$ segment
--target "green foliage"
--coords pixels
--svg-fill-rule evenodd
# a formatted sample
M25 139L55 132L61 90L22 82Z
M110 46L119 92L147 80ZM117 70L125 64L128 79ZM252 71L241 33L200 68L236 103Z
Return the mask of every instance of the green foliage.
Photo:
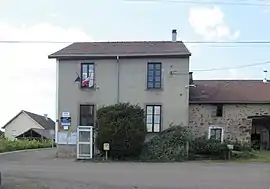
M144 121L144 110L139 106L135 105L131 105L128 103L122 103L114 105L107 106L100 108L97 112L97 138L96 140L98 149L103 153L103 143L110 143L110 149L109 154L110 158L117 159L128 159L137 157L140 153L144 142L146 133L146 129Z
M205 159L226 159L228 154L229 150L226 143L220 143L220 141L215 140L211 139L207 139L204 135L203 137L199 137L195 139L191 142L190 151L190 157L196 159L196 157L202 157Z
M251 144L246 142L236 141L225 141L226 144L230 144L234 146L234 149L232 150L237 151L244 151L251 152L252 150Z
M52 146L52 142L49 140L40 141L32 140L8 140L4 138L0 138L0 153L3 152L13 151L18 150L32 149L39 148L43 148L50 147Z
M188 131L184 128L179 126L171 126L170 128L162 132L156 136L152 138L149 142L146 143L144 147L141 155L141 159L145 161L183 161L187 159L187 142L190 140L189 136L190 136Z
M256 156L256 154L254 152L250 151L232 151L232 159L248 159L255 158Z

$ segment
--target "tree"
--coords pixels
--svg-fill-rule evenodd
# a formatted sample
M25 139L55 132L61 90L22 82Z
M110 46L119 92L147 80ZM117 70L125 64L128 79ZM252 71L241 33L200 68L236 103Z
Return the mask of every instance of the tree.
M97 141L96 139L98 149L103 152L103 143L109 143L110 147L109 156L114 159L127 159L134 158L140 155L143 145L145 139L146 131L146 127L144 121L144 110L140 106L136 105L131 105L128 103L122 103L118 104L107 106L100 108L97 112Z

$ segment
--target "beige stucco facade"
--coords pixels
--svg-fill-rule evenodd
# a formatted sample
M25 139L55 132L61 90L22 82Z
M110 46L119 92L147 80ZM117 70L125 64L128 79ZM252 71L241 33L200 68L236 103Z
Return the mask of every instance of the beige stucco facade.
M81 104L93 104L96 110L103 105L111 105L120 102L128 102L132 104L137 104L144 108L148 105L162 105L161 113L161 129L163 130L169 127L170 123L188 125L188 117L189 111L188 107L189 91L189 58L122 58L116 57L109 59L81 60L57 60L57 73L56 112L56 116L59 120L62 112L70 112L71 120L71 130L75 131L79 123L79 108ZM77 76L76 72L81 73L81 63L94 63L95 67L95 83L96 87L93 89L82 89L79 83L73 83ZM162 90L147 90L147 62L162 62ZM58 145L58 157L74 157L76 154L76 145ZM174 75L170 74L171 70L180 73ZM58 132L56 132L56 139Z
M224 131L224 140L239 140L250 141L251 134L253 129L255 129L251 126L257 123L253 122L252 124L252 119L248 119L248 116L270 115L270 104L223 104L223 117L216 117L215 115L216 109L216 105L206 104L190 104L189 111L189 126L192 130L195 135L199 136L204 134L208 132L208 128L213 125L223 127ZM257 127L258 129L263 128L258 125Z
M62 60L58 61L58 69L57 115L58 119L61 115L61 112L66 111L71 112L72 128L76 128L79 123L79 108L80 104L94 104L98 108L104 105L116 104L119 97L119 102L128 102L132 104L138 104L144 108L146 104L162 104L162 129L166 129L170 123L187 125L188 121L188 88L186 87L189 83L189 58L144 58L124 59L120 57L119 64L116 59L88 60ZM81 63L95 63L95 77L96 89L81 89L79 83L73 83L77 76L76 72L80 73L81 67ZM146 86L147 66L148 62L162 62L162 90L147 90ZM183 74L175 75L171 75L169 71L176 70ZM118 88L118 67L119 69L119 91Z
M42 127L26 114L27 113L21 112L19 116L14 119L7 125L6 124L5 131L5 137L9 139L10 140L14 140L16 136L21 134L32 128L38 128L43 129Z

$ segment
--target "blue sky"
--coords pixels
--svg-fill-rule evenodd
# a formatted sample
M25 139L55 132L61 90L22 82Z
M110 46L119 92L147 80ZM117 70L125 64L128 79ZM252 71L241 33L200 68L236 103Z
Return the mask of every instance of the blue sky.
M171 30L175 28L178 32L178 40L189 41L241 41L264 40L270 41L270 24L270 7L252 6L230 6L217 3L209 4L189 4L169 2L165 0L152 2L115 0L79 0L75 1L53 0L40 1L28 0L8 0L0 2L0 40L39 40L62 41L111 41L134 40L171 40ZM3 96L0 100L1 106L0 126L22 109L32 111L40 114L47 113L54 119L55 112L54 108L55 102L55 65L53 60L48 60L47 55L65 46L65 44L4 44L0 45L1 54L0 73L0 83L4 92ZM243 45L217 44L213 45L187 44L192 54L190 64L192 70L196 70L237 66L262 62L270 60L269 55L270 45ZM263 79L263 69L270 69L270 64L251 67L208 72L194 71L194 79ZM236 2L267 3L267 1L245 0L233 1L223 0L211 2Z

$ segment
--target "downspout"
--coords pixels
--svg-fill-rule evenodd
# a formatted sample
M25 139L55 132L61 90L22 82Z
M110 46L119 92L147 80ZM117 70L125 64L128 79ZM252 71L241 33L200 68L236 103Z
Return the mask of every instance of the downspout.
M120 65L119 56L116 57L117 63L117 103L121 102L120 101Z

